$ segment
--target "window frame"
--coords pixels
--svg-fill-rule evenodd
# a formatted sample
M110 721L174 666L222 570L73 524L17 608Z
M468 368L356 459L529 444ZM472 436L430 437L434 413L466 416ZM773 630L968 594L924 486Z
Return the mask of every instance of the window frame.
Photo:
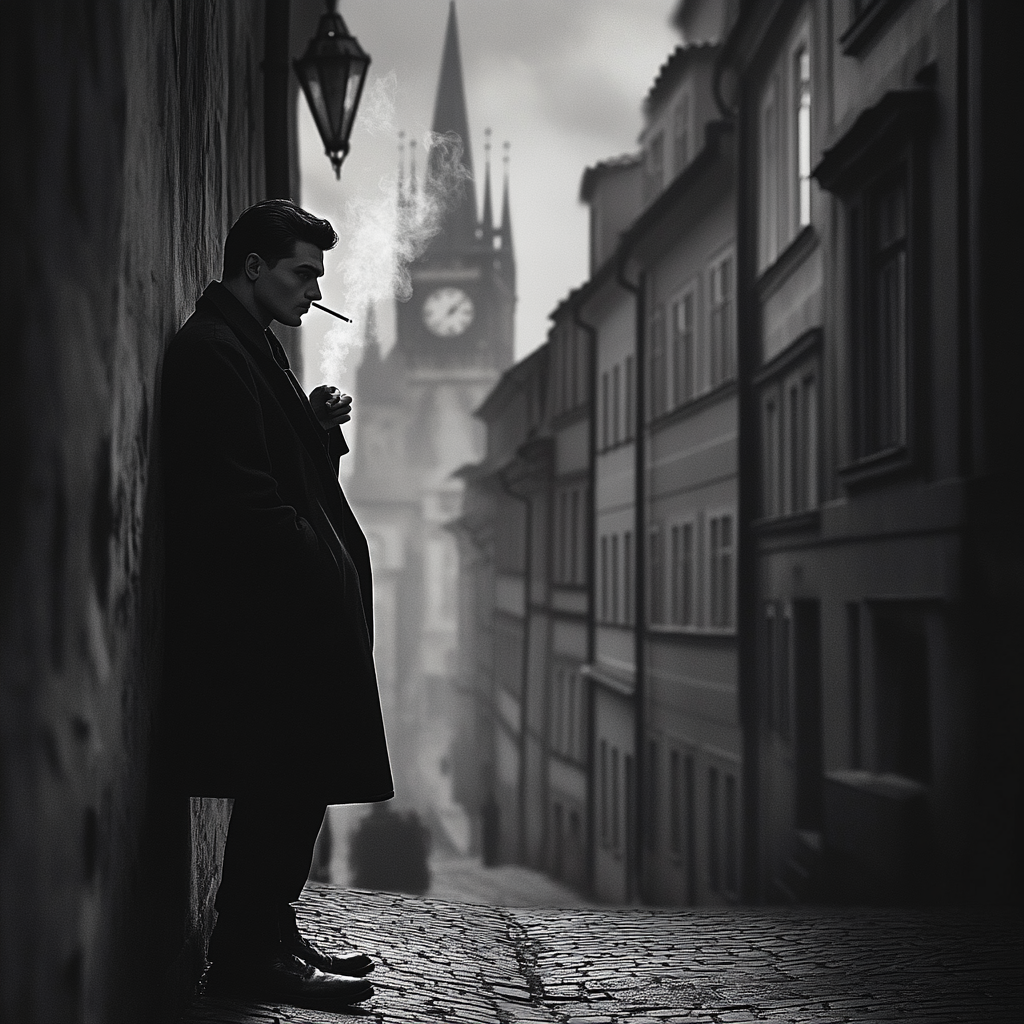
M737 367L737 325L736 306L737 298L735 246L730 243L709 260L706 268L707 286L707 319L706 342L704 346L705 384L707 390L713 390L736 379ZM715 361L715 334L713 327L715 313L720 307L727 310L723 344L721 373L716 377L714 373ZM721 303L716 303L715 282L722 279L721 269L725 265L729 266L729 293Z
M799 146L801 118L798 113L799 91L798 72L794 73L794 60L801 49L807 52L809 71L808 106L808 147L812 165L814 152L815 86L815 51L812 16L806 11L795 23L764 79L758 101L757 141L758 227L756 247L758 274L762 274L772 267L802 233L814 223L814 188L809 184L808 215L805 223L800 216L800 173ZM808 182L815 176L809 165ZM775 120L769 123L769 112Z
M679 408L700 396L704 390L702 382L703 361L701 357L701 338L699 308L700 278L697 274L673 294L667 305L670 312L671 337L666 339L666 347L669 355L667 375L669 388L668 409ZM691 317L689 350L691 367L689 393L682 385L679 363L680 347L679 341L685 332L679 330L679 311L685 309L686 300L690 300Z
M737 599L736 590L737 568L737 511L735 505L724 505L707 509L704 518L704 606L703 627L705 632L727 635L735 635L737 626ZM716 557L721 557L721 545L717 553L712 543L713 523L727 519L730 523L730 542L726 550L729 558L729 567L727 575L728 591L728 616L725 624L715 622L716 608L715 603Z
M690 164L696 155L694 143L694 96L691 82L688 82L678 91L672 112L672 171L674 177ZM680 150L680 142L684 137L686 141L686 155L681 159ZM681 133L679 129L681 119L686 129ZM680 118L680 112L685 106L685 117Z
M699 631L698 612L698 602L701 578L698 538L698 528L699 516L694 510L683 515L674 517L667 525L670 570L668 576L667 624L682 632L695 632ZM684 547L682 542L686 528L690 528L692 544L690 556L690 618L685 618L686 595L684 576L680 562ZM678 560L674 542L675 536L679 538Z
M927 377L929 175L927 145L935 121L936 95L927 88L888 91L876 104L861 113L847 132L826 153L812 174L823 188L836 196L841 204L846 246L840 250L845 278L845 314L838 323L844 334L840 355L847 410L839 425L845 434L839 443L845 461L838 469L838 477L848 491L876 482L886 482L889 476L924 470L927 401L923 393ZM905 438L902 444L867 454L860 450L856 412L860 401L854 369L865 328L859 297L866 268L865 250L858 237L867 197L897 173L902 177L906 195L905 352L906 379L903 391Z

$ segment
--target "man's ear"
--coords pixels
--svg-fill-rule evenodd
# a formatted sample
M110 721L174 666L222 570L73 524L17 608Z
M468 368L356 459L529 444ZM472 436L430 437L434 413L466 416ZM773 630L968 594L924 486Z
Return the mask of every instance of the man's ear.
M258 277L260 273L261 259L257 253L249 253L245 260L244 267L247 278L251 281L255 281Z

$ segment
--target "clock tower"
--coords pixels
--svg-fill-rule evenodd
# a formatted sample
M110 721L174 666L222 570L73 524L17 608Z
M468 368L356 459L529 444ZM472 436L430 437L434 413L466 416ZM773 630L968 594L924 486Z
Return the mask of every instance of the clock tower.
M435 828L442 823L457 846L465 840L446 767L453 729L458 639L456 544L446 526L461 513L462 485L455 471L484 457L482 425L473 415L514 357L515 272L506 157L500 226L495 224L492 207L489 139L483 179L482 211L478 218L468 118L454 0L450 5L431 131L449 141L429 150L422 186L418 189L413 155L408 181L399 185L399 219L420 217L430 206L438 228L424 252L409 266L413 294L405 301L395 301L396 344L383 356L370 320L355 389L355 471L345 487L370 542L374 579L375 655L400 801L427 814ZM459 146L464 173L452 174L451 159Z

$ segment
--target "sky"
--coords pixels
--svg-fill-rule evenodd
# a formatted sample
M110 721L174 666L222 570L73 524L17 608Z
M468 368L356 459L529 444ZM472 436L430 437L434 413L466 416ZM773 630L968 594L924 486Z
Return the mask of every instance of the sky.
M496 216L500 213L503 143L510 142L510 191L517 274L516 357L521 358L546 340L549 315L566 294L587 278L587 210L579 201L579 183L586 166L636 149L643 99L665 60L681 39L669 23L676 0L456 0L478 203L482 202L485 128L492 128L492 181ZM325 260L324 302L358 321L351 328L322 314L306 318L304 334L304 377L308 388L325 380L352 388L359 350L367 300L374 297L382 348L393 343L394 305L388 275L376 273L374 233L386 231L398 161L398 131L419 139L430 129L450 0L341 0L338 11L373 60L340 182L336 180L303 97L299 101L301 199L304 206L333 222L343 240Z

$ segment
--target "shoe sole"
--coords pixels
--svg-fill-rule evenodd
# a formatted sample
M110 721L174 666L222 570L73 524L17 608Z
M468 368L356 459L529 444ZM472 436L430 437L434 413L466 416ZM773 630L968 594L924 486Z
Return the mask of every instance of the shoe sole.
M375 995L373 985L367 984L367 989L342 997L338 996L322 997L304 997L300 996L285 998L276 997L268 1000L305 1009L322 1010L328 1010L338 1007L352 1005L369 999Z
M242 985L222 982L204 986L202 996L217 999L224 999L246 1003L273 1003L307 1009L320 1010L328 1010L334 1007L351 1005L372 998L375 994L374 988L369 982L362 988L345 995L334 994L318 996L313 995L289 994L252 988Z

